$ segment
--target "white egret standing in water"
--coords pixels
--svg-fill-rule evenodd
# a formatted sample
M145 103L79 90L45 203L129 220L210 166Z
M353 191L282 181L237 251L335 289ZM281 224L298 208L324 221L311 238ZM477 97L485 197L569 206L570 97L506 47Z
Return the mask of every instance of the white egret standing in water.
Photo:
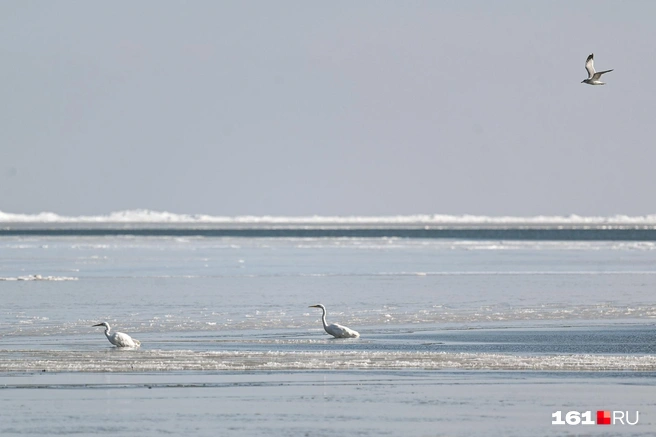
M105 326L105 334L108 340L114 345L118 347L138 348L140 345L140 341L132 338L128 335L124 333L118 332L110 332L111 329L109 324L107 322L103 322L92 326Z
M321 308L323 312L322 316L322 320L325 331L336 338L355 338L359 337L359 333L347 327L337 324L332 324L328 325L326 321L326 310L325 305L319 304L310 306L310 307L317 308Z

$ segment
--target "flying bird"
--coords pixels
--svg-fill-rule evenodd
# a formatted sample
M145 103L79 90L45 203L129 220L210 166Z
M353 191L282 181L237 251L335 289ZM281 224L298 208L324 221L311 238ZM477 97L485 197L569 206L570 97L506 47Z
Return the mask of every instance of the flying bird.
M111 328L107 322L102 322L92 326L105 326L105 334L110 343L118 347L137 348L141 345L140 340L133 339L128 335L124 333L118 332L110 332Z
M323 312L322 316L322 320L325 331L336 338L355 338L359 337L359 333L347 327L337 324L332 324L328 325L326 321L326 310L325 305L319 304L310 306L310 307L317 308L321 308Z
M593 54L590 54L587 58L585 65L585 69L587 70L588 74L588 78L582 81L581 83L586 83L592 85L605 85L605 83L600 80L601 75L609 72L614 71L612 69L599 72L595 72Z

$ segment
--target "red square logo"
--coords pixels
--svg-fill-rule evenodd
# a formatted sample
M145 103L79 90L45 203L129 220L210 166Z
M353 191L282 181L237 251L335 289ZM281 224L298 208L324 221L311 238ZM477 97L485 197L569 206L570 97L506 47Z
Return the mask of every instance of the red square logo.
M611 412L609 411L597 411L597 425L610 425L611 423Z

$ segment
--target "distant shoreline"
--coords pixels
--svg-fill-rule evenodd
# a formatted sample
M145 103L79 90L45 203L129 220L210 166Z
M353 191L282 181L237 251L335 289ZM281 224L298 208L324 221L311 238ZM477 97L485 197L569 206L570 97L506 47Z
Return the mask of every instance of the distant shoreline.
M435 225L415 224L323 224L319 223L307 224L258 223L254 224L239 223L223 224L200 223L0 223L0 237L16 236L88 237L111 236L167 237L208 237L212 238L231 237L256 238L380 238L435 239L499 240L608 241L656 241L656 225L637 225L548 224L466 224L460 223Z

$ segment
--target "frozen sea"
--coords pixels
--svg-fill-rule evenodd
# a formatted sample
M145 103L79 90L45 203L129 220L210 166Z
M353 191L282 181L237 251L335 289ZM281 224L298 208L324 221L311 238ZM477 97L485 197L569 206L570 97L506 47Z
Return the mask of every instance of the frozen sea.
M516 239L326 236L307 237L304 231L240 236L187 232L200 227L181 224L157 226L158 232L117 232L113 226L90 226L100 232L78 232L76 225L0 225L0 323L0 435L67 435L158 436L164 434L284 436L313 435L406 436L655 435L656 427L656 242L649 240L585 239L566 233L557 239ZM551 425L553 412L599 410L639 411L638 425ZM142 347L133 351L114 348L94 325L102 320L142 341ZM339 322L360 332L360 339L332 339L322 329L319 310L307 306L319 303L328 306L328 322ZM261 224L247 224L246 229L262 229Z

